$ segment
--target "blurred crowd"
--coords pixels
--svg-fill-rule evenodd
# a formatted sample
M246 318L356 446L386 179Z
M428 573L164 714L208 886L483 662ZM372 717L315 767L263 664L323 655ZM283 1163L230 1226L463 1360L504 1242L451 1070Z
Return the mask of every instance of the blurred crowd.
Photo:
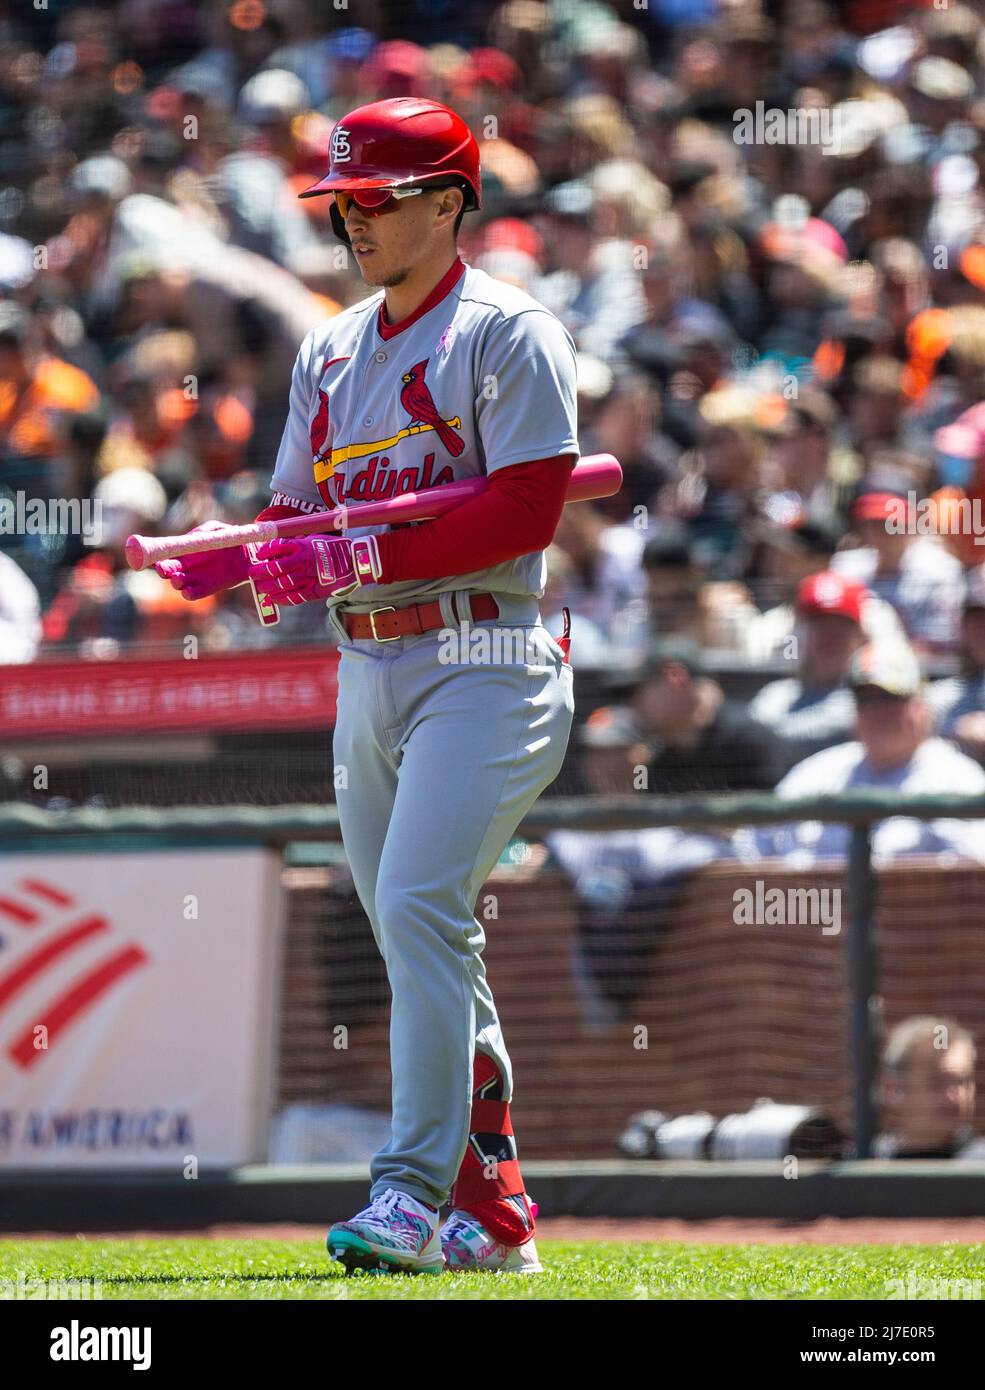
M577 344L581 452L614 452L626 474L617 498L567 507L550 554L549 621L572 610L574 666L598 673L607 701L581 733L591 790L632 790L643 767L651 790L677 792L774 788L796 796L873 782L909 790L985 790L985 194L985 41L981 2L921 6L886 0L612 0L445 0L323 8L263 0L128 0L3 11L0 21L0 521L17 498L99 502L99 536L0 529L0 663L70 654L97 660L196 634L207 650L329 639L320 604L287 610L275 629L258 625L248 587L190 606L153 572L131 573L122 556L127 534L183 531L206 520L249 521L266 502L296 348L311 326L365 296L359 273L328 225L328 200L295 196L325 169L332 123L356 104L415 93L452 104L472 125L482 148L484 207L462 224L462 258L523 288L562 318ZM721 671L759 673L737 698ZM765 113L800 116L773 139Z

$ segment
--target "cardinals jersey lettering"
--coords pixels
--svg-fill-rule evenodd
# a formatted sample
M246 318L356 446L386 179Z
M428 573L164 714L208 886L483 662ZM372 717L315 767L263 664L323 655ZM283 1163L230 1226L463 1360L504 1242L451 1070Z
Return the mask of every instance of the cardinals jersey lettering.
M272 490L306 503L328 507L392 497L494 472L510 465L561 455L577 456L575 347L559 319L524 292L459 262L446 278L447 289L436 301L381 335L379 325L380 291L314 329L302 343L294 369L287 421L272 478ZM482 571L440 579L364 586L354 607L407 602L448 590L477 589L519 596L541 596L546 577L543 551ZM384 532L380 526L346 531L351 536Z

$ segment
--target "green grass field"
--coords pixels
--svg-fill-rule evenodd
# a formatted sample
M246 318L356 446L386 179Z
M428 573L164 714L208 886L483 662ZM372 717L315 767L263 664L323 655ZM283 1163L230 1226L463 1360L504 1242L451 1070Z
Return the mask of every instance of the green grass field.
M162 1238L133 1240L94 1237L40 1241L0 1241L0 1297L18 1297L17 1282L82 1280L99 1282L95 1295L104 1299L689 1299L870 1299L913 1298L982 1299L985 1295L985 1245L812 1246L698 1245L677 1243L537 1242L546 1273L530 1277L510 1275L367 1276L346 1278L318 1240L299 1241Z

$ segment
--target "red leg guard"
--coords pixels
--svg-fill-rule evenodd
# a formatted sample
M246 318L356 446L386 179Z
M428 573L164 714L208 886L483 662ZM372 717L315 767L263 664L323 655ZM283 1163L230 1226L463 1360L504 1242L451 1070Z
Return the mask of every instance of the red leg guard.
M506 1245L520 1246L534 1235L535 1213L525 1193L514 1141L508 1102L502 1101L502 1083L496 1064L485 1054L475 1053L473 1094L468 1144L451 1195L451 1205L476 1216L493 1236Z

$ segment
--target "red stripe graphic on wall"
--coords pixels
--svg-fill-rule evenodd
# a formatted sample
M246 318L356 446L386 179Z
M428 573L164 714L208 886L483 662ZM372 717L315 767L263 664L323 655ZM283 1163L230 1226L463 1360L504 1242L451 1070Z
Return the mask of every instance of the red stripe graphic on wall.
M32 908L13 900L5 898L0 898L0 914L25 926L35 925L39 920L39 913Z
M62 1032L78 1018L94 1006L106 992L127 975L147 962L148 958L142 948L130 946L123 948L89 973L82 977L45 1008L39 1011L39 1015L7 1049L8 1055L17 1066L27 1069L40 1059ZM40 1026L46 1027L48 1049L40 1049L35 1047L35 1029Z
M54 905L65 907L72 906L74 902L72 897L52 885L36 879L25 879L20 881L19 887L23 890L34 894Z
M67 928L38 948L12 968L4 975L0 975L0 1010L32 980L42 973L45 969L82 942L107 929L109 924L106 918L93 916Z

